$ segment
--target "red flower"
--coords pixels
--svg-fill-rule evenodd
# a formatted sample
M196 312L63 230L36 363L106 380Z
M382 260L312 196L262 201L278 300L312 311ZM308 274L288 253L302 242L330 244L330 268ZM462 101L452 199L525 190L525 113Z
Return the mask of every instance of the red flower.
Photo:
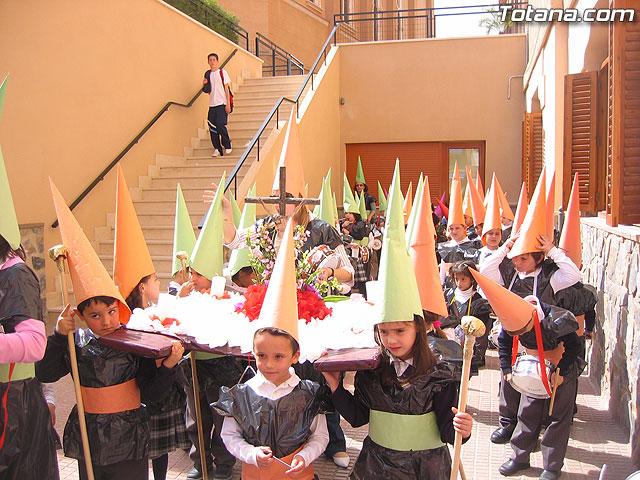
M242 312L252 321L259 317L267 288L264 284L254 284L249 286L244 294L245 300L244 304L238 305L237 304L235 312Z

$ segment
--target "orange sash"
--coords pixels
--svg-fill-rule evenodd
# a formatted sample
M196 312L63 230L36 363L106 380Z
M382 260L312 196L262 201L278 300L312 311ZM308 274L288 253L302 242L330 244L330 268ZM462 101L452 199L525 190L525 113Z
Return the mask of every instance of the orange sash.
M134 378L128 381L120 384L104 387L94 388L81 386L82 396L86 413L99 414L107 414L138 409L141 404L140 392Z
M242 468L242 480L279 480L291 478L284 473L289 469L286 466L275 460L274 460L269 468L265 469L262 469L250 464L243 463ZM314 469L312 464L306 467L299 478L301 480L314 480ZM293 453L280 459L290 465L295 455L302 450L302 446Z

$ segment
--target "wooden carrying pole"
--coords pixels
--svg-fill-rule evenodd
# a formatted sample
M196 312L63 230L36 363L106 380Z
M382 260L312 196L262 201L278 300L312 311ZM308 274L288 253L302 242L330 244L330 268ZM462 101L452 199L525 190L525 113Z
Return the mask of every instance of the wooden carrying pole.
M463 354L463 360L462 377L458 405L458 412L463 414L466 410L466 406L468 396L469 380L473 350L476 338L484 335L486 328L483 322L477 318L472 316L462 316L461 323L465 336L465 340ZM454 452L450 480L457 480L459 470L463 479L465 477L460 459L462 443L462 437L460 433L456 431L454 442Z
M94 475L92 466L91 455L87 431L84 407L79 376L77 357L74 339L74 332L70 331L67 336L70 355L70 361L75 392L78 416L87 476L88 480L94 480ZM61 287L63 291L63 301L66 309L69 304L68 288L65 273L65 261L67 257L67 248L62 245L49 248L49 255L55 262L60 274L61 282Z

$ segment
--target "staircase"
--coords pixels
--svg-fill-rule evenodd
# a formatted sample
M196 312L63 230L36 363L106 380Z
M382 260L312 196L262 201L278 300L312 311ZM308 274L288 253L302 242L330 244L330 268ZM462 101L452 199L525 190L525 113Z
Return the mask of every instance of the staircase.
M212 182L218 183L224 171L230 173L280 96L294 98L303 82L305 76L280 76L244 80L242 86L234 88L234 112L230 115L228 127L233 149L231 154L220 157L212 157L213 150L205 118L201 128L197 128L197 136L191 138L191 145L184 148L184 156L156 155L156 163L148 166L147 175L139 177L138 186L130 188L132 198L161 286L161 291L166 291L170 278L172 260L176 187L180 183L196 234L198 235L197 226L209 207L202 200L203 191L211 187ZM96 228L94 247L109 273L113 271L113 253L115 213L109 213L106 220L106 226ZM60 279L56 277L56 291L47 293L47 302L50 320L62 310ZM239 185L256 156L255 147L238 174L237 181ZM279 118L280 122L287 120L292 107L292 103L284 102L280 109ZM265 133L276 127L275 115ZM71 290L70 280L67 287Z

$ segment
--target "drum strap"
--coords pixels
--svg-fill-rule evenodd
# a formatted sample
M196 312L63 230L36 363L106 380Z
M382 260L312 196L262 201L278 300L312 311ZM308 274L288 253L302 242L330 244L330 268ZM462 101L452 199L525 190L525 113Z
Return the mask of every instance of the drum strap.
M547 373L547 369L543 367L546 366L544 352L544 347L542 338L540 320L536 309L533 313L534 317L534 328L539 358L541 378L546 391L551 397L551 391L548 380ZM518 352L519 335L515 335L513 338L512 363L512 368L515 363Z

